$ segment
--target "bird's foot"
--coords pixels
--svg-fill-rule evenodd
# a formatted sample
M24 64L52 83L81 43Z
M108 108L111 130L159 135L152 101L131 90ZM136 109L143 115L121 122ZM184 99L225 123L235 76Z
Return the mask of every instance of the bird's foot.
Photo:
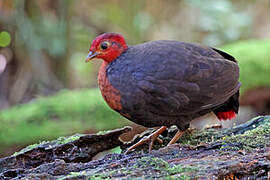
M125 153L129 153L129 152L137 147L142 145L143 144L150 142L149 145L149 152L151 152L153 146L153 142L156 140L160 143L162 144L164 142L159 138L157 137L164 132L167 128L166 126L163 126L161 127L153 133L148 136L143 138L138 142L130 147L129 147Z

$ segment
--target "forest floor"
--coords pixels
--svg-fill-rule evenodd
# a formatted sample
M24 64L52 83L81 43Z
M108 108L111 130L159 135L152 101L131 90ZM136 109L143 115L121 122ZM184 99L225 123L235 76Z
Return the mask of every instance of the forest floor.
M184 135L177 144L170 146L164 147L177 130L174 128L169 129L167 133L163 134L161 139L165 142L161 145L157 143L154 148L149 154L147 144L136 150L128 154L124 153L127 147L136 142L142 137L154 130L150 130L138 136L131 142L127 144L119 140L119 136L124 133L130 131L129 126L111 131L88 135L80 134L68 137L61 137L56 140L39 144L35 144L27 147L11 156L0 159L0 179L66 179L128 179L139 178L151 179L155 178L160 179L260 179L270 179L270 116L262 116L253 119L241 125L228 129L220 129L212 128L199 131L194 130ZM116 153L110 153L98 159L97 154L103 153L112 148Z

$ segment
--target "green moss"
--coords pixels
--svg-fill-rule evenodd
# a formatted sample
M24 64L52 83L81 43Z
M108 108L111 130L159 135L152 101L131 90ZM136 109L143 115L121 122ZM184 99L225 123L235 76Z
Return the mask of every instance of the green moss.
M206 143L210 143L220 139L220 131L213 129L206 129L202 130L192 130L192 132L186 132L177 142L185 145L189 145L196 146L203 142ZM166 138L166 142L171 140L171 138Z
M11 156L16 156L20 154L22 154L33 149L42 144L45 144L49 142L50 141L44 141L42 142L30 145L17 152L16 152Z
M88 178L91 179L104 179L117 178L122 177L135 179L138 178L148 178L148 176L141 176L141 174L148 174L149 171L149 177L151 177L151 173L155 172L155 173L159 174L160 177L166 177L166 179L190 179L190 177L186 174L194 171L198 171L197 167L176 165L172 166L167 162L161 158L153 157L144 157L137 159L135 163L130 162L129 165L115 169L111 169L109 168L105 170L100 171L98 170L94 172L92 171L88 171L83 173L79 172L72 173L65 177L78 177L83 175Z
M132 164L131 162L128 166L115 169L107 169L106 171L93 173L86 177L90 177L90 179L99 179L112 178L116 178L120 176L123 177L123 176L127 178L129 177L133 179L137 177L144 178L148 179L148 176L140 176L140 174L148 174L147 172L153 173L154 172L160 175L160 177L166 177L166 179L190 179L190 177L185 173L194 172L192 171L197 171L199 170L195 167L178 165L172 166L167 162L161 158L153 157L143 157L136 160L136 163ZM151 174L149 174L150 178Z
M109 131L105 130L103 130L96 133L98 135L103 135L107 133Z
M242 41L222 46L220 49L230 54L236 58L239 64L240 68L240 80L242 84L241 88L241 92L243 92L250 88L256 87L259 86L270 86L269 71L270 73L270 40L249 40L245 41Z
M57 142L57 144L65 144L69 142L71 142L77 140L82 136L84 135L82 134L75 134L75 135L68 137L60 137L56 140Z
M77 134L67 137L60 137L53 141L45 141L38 143L30 145L24 148L18 152L16 152L12 155L15 156L31 150L37 147L38 146L43 145L50 142L52 144L57 145L65 144L79 139L80 137L84 135L85 134ZM112 152L110 153L115 153L119 154L121 153L121 149L119 146L110 150ZM99 133L100 132L96 133L99 134ZM108 132L107 130L106 132ZM103 134L105 134L104 132Z
M243 134L228 136L223 137L221 141L223 142L225 146L222 146L222 149L238 150L242 149L244 150L251 151L255 148L261 148L270 146L270 137L265 135L270 134L270 118L268 118L263 122L265 123L261 125L254 129L247 131ZM236 146L226 146L226 144L232 144Z
M98 89L94 89L90 90L70 91L64 90L53 96L40 98L28 104L19 105L9 109L0 112L0 137L1 147L0 149L13 144L27 144L39 141L55 139L60 136L82 132L86 130L93 129L98 131L100 130L117 128L129 124L129 121L120 116L120 115L109 108L105 103Z
M188 180L192 179L188 176L185 175L182 175L178 176L174 177L176 176L166 176L165 179L168 180Z
M68 137L60 137L57 139L51 142L52 144L57 145L63 144L74 141L80 138L83 134L75 134L75 135ZM16 152L12 155L15 156L31 150L37 147L38 146L49 143L49 141L42 141L42 142L30 145L24 148L18 152Z
M157 169L165 169L163 168L167 169L169 165L168 164L167 162L160 158L152 157L143 157L139 159L138 160L136 164L136 168L146 168L150 166L151 167Z
M264 119L263 123L257 125L257 127L254 126L252 130L247 131L243 134L239 134L235 135L231 134L231 129L226 129L223 131L215 129L207 129L201 130L199 131L195 130L191 133L187 132L179 139L178 143L180 143L186 145L196 146L202 143L222 142L222 146L221 149L224 150L241 150L239 149L247 150L251 150L258 147L263 147L270 146L270 137L265 135L270 133L270 118L269 116L265 116L265 121ZM250 120L249 122L254 120L262 117L257 117L255 118ZM166 138L165 140L166 142L170 140L170 138ZM229 134L231 135L224 135L224 133Z
M97 174L99 175L90 176L89 179L92 180L106 180L111 178L107 177L105 177L107 176L103 174Z
M191 172L198 171L198 168L197 167L187 166L178 165L171 167L167 169L167 172L171 175L178 174L186 172Z
M184 174L188 172L198 171L198 168L196 167L189 166L175 165L173 166L169 165L169 163L164 160L160 158L154 157L143 157L138 160L137 160L135 168L139 168L143 169L151 167L152 168L156 170L163 171L165 175L166 174L171 177L171 176L177 174L178 176L176 177L181 177L185 179L189 179L189 177Z

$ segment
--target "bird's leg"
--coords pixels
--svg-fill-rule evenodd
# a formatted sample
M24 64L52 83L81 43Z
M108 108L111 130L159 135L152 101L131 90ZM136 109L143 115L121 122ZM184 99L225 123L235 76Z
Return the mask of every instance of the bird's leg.
M179 140L179 138L186 132L184 131L178 130L176 134L175 135L168 144L167 146L168 146L175 143L175 142Z
M163 140L158 137L155 139L157 140L159 144L163 144Z
M126 153L127 153L139 146L150 141L149 148L149 153L152 150L153 142L158 139L159 142L163 141L157 137L161 134L163 133L161 132L163 132L168 128L165 126L163 126L161 127L153 133L148 136L143 138L138 142L127 149Z

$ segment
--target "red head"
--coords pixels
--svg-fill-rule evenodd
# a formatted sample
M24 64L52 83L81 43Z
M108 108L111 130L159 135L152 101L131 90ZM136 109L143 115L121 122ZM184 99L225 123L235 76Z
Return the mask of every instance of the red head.
M91 47L90 47L88 56L86 58L86 62L87 62L94 58L100 58L109 63L116 59L119 55L127 49L127 46L125 41L122 35L114 33L106 33L101 35L100 35L93 40Z

